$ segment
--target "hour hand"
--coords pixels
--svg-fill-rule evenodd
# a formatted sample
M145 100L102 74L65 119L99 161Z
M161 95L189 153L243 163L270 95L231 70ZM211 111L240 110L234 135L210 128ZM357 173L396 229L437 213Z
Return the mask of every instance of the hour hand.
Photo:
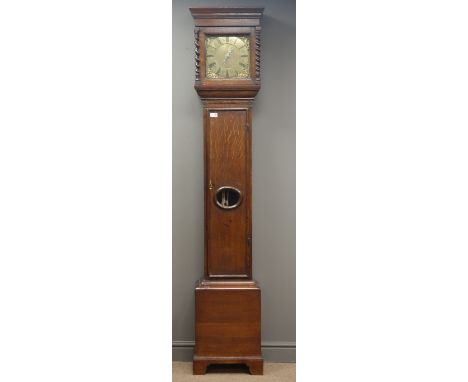
M230 48L226 54L225 54L223 62L225 64L226 62L229 58L232 53L232 48Z

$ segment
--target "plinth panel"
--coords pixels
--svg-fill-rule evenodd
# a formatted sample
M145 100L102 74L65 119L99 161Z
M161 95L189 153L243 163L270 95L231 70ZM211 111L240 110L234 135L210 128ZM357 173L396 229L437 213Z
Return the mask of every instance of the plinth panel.
M263 362L261 351L261 327L260 323L261 315L260 307L261 299L261 291L254 281L238 282L215 282L207 283L201 282L195 291L196 313L195 335L196 339L194 362L194 372L202 370L210 364L225 363L245 363L250 368L252 373L261 373Z

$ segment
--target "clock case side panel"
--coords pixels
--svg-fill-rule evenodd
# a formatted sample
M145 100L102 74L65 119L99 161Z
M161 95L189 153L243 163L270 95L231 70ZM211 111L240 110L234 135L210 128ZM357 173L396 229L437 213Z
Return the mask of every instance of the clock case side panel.
M241 279L248 280L252 279L252 178L251 127L252 117L251 100L204 100L203 104L204 148L204 233L205 250L204 273L206 279ZM210 119L209 112L245 111L246 115L246 140L245 145L246 149L245 156L245 189L242 202L245 207L246 231L245 233L246 247L245 253L243 254L245 267L243 272L221 274L213 271L211 265L213 262L211 258L209 238L210 208L219 208L214 205L214 197L215 187L210 182L210 154L209 150L210 144L208 135L210 126Z

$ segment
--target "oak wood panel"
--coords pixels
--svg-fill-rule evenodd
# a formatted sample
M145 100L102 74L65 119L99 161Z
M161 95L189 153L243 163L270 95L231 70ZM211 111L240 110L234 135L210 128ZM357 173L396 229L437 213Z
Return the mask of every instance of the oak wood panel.
M221 281L217 286L205 287L201 283L196 289L196 324L195 333L196 339L195 352L196 356L239 357L244 357L248 356L261 357L260 332L260 323L261 317L260 306L261 292L256 284L252 285L247 282L245 286L234 289L230 287L225 288Z
M263 7L219 7L215 8L197 7L192 7L190 10L196 26L201 26L205 27L214 26L218 26L222 27L229 26L256 26L260 24L260 20L264 9Z
M250 173L250 136L248 128L248 109L230 109L206 108L206 170L208 185L208 189L206 193L206 235L207 269L209 277L220 277L225 276L250 277L250 247L249 243L250 225L249 203L251 194L249 177ZM241 202L239 206L231 210L225 210L216 205L215 193L218 188L223 186L235 187L241 191ZM210 113L216 113L218 117L210 117Z

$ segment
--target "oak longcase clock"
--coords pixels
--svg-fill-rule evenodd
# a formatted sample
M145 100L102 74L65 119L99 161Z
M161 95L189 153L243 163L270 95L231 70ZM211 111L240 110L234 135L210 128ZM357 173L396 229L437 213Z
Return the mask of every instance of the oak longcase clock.
M261 295L259 286L252 278L252 211L251 154L252 102L260 88L260 23L264 8L190 8L195 24L195 88L203 103L205 230L205 244L204 277L198 281L195 291L195 349L193 361L193 374L204 374L209 364L247 364L251 374L263 374L263 360L261 350Z

